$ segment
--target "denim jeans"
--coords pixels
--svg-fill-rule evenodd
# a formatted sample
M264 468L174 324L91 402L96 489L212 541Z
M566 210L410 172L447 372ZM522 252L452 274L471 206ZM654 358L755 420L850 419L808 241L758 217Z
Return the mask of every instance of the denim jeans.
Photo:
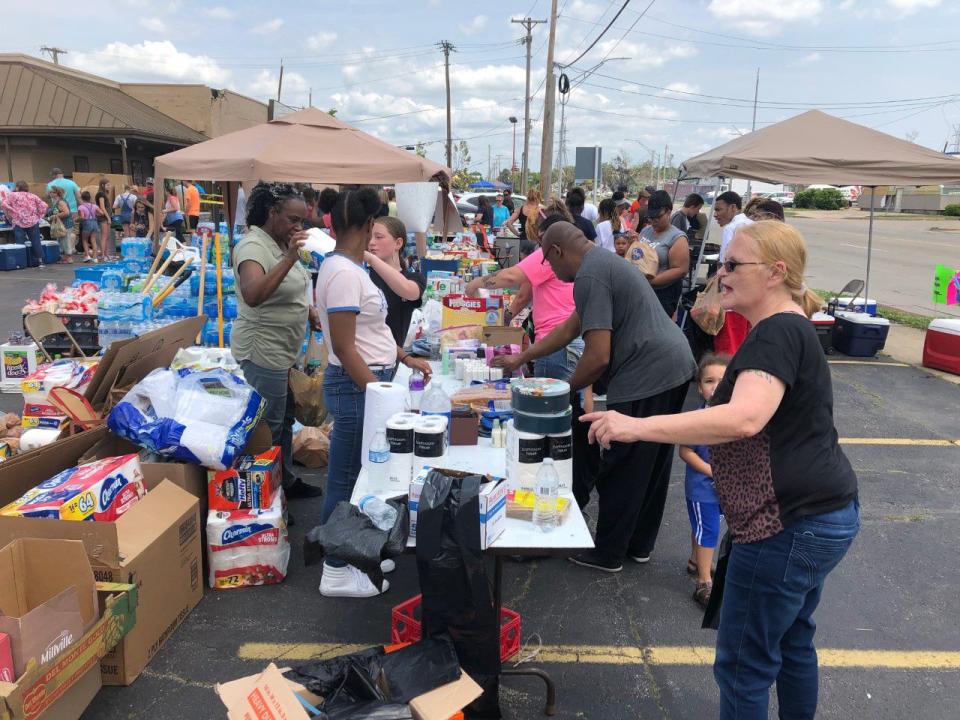
M325 523L339 502L349 501L361 468L361 452L364 416L365 390L355 383L344 368L330 363L325 370L323 384L324 401L333 420L333 428L331 433L325 499L321 517L321 524ZM373 373L380 381L389 381L395 369L391 367ZM333 566L343 566L344 562L328 557L327 562Z
M572 375L583 352L585 342L580 338L576 338L567 346L557 351L534 361L534 369L536 377L545 377L567 381Z
M14 226L13 230L15 243L25 245L31 248L32 253L38 264L43 262L41 239L39 224L36 224L28 228L22 228L18 226Z
M292 440L292 428L294 421L295 404L288 383L289 370L278 370L262 367L249 360L242 360L240 364L246 380L266 401L266 405L263 418L271 430L273 444L281 447L283 469L281 483L284 488L289 487L297 478L293 465Z
M804 518L776 536L754 543L733 545L729 558L719 623L714 674L720 689L720 720L768 720L769 687L776 681L781 720L809 720L815 717L818 695L817 656L813 641L816 628L812 615L819 602L826 577L846 554L860 528L859 502L855 500L840 510Z

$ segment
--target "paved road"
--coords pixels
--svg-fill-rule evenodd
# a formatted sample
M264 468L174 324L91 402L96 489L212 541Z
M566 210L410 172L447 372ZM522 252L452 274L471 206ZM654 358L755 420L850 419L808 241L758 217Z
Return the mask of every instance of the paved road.
M960 307L934 306L931 301L933 270L937 263L960 268L960 222L947 218L932 217L928 220L879 219L875 220L870 285L870 295L881 303L919 314L941 316L960 316ZM837 290L853 278L864 279L868 230L867 213L831 219L821 212L819 217L796 217L787 219L803 232L809 246L808 285L819 289ZM934 227L951 228L953 232L930 230Z

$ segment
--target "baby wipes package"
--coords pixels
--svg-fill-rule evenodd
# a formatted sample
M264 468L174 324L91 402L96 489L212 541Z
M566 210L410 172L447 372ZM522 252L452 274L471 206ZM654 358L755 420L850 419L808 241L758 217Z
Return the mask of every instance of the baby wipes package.
M22 497L0 509L0 515L18 517L41 518L82 521L115 521L146 493L138 454L130 454L108 458L67 469L25 493Z
M209 586L215 589L227 589L280 583L285 577L290 555L290 547L286 523L285 502L282 491L277 491L269 508L260 510L209 511L206 530L209 568Z

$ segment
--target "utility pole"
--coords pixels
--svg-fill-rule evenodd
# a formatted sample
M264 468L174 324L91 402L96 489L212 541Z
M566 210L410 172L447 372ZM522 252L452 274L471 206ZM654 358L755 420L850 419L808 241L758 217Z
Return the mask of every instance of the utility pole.
M59 56L62 54L68 54L68 51L64 49L58 47L42 46L39 51L50 55L52 60L55 65L59 65Z
M283 64L283 60L281 57L279 77L278 81L277 102L280 102L281 97L283 74L284 69Z
M759 79L759 68L757 68L755 86L755 90L752 121L751 132L755 131L756 125L756 119L758 99ZM748 202L752 197L751 181L748 179L746 191L746 196L743 200L744 203Z
M308 97L308 107L312 107L312 87L309 88Z
M492 145L488 144L488 168L487 179L489 180L492 176L491 150L491 146Z
M526 46L526 82L525 89L524 138L520 191L526 192L528 180L529 160L530 106L530 83L532 40L532 27L537 24L545 24L547 20L534 20L528 17L521 20L511 19L511 23L520 24L526 29L526 34L523 40Z
M452 169L452 130L451 107L451 96L449 66L449 54L456 49L450 42L445 40L438 44L443 51L445 60L446 103L447 112L446 117L447 124L446 141L446 162L448 167Z
M552 0L546 67L545 92L540 165L541 179L540 184L541 194L545 202L550 194L552 177L554 132L555 102L556 88L554 74L554 54L557 19L557 0Z

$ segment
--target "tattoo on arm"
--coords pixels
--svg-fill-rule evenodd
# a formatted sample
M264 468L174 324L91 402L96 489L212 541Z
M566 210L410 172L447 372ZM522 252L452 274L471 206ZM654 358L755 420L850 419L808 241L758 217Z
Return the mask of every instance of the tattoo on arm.
M483 286L488 289L492 289L496 287L496 282L495 278L498 273L496 271L485 276L483 280Z
M772 375L768 372L754 369L750 369L750 370L745 371L750 374L755 375L765 380L768 384L772 384L774 379Z

